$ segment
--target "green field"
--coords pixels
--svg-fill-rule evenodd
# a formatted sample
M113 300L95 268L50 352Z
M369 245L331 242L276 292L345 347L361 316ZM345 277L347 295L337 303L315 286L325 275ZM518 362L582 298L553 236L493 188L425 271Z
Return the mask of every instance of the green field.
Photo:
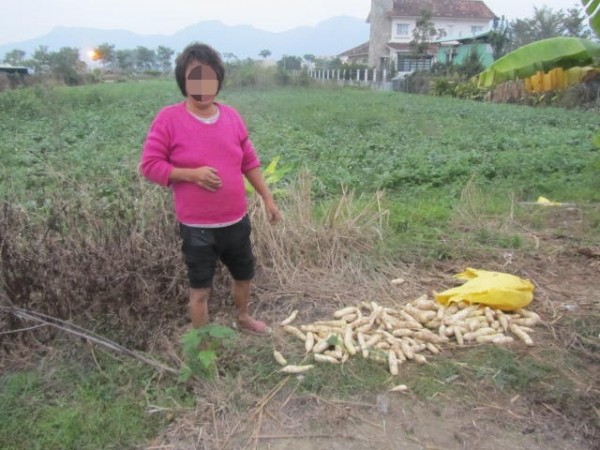
M220 99L237 107L245 117L260 155L266 161L280 155L281 163L296 170L307 168L317 179L322 190L337 191L342 184L359 191L371 191L383 188L412 195L432 189L439 189L448 195L456 195L471 177L483 186L515 192L520 200L532 200L543 195L566 201L598 201L599 191L596 174L600 162L598 149L591 140L598 127L598 117L595 113L470 102L453 99L349 89L296 89L267 91L248 90L224 91ZM45 189L52 189L60 181L99 183L101 198L117 186L128 183L150 122L160 106L182 100L172 81L147 81L130 84L91 86L45 90L41 88L3 93L0 97L0 156L3 162L0 190L3 197L14 197L30 201Z
M287 222L289 267L309 273L322 261L322 271L349 271L357 282L385 274L395 265L433 273L473 265L501 269L511 257L525 273L546 277L577 274L577 264L584 264L564 250L600 247L600 178L599 115L590 112L493 104L352 88L332 89L312 86L266 90L225 88L219 98L242 112L263 164L279 156L279 166L289 171L276 188L287 218L315 215L308 238ZM37 87L0 93L0 284L17 306L64 318L135 349L154 351L157 359L169 359L156 333L166 333L177 349L177 328L185 317L185 283L168 192L142 181L137 172L140 151L151 120L162 106L182 100L173 80L158 80L64 88ZM156 376L150 368L64 340L43 328L20 340L20 332L1 343L7 372L0 376L0 438L3 448L136 448L164 430L171 419L211 400L223 415L248 409L278 382L269 344L248 344L250 351L228 354L220 378L207 387L212 394ZM425 368L411 367L404 377L418 397L431 398L441 389L439 381L457 375L509 399L530 389L547 404L564 406L563 414L576 423L580 391L566 373L592 377L585 359L558 346L526 357L513 350L471 351L457 361L446 357ZM385 370L357 362L346 375L328 368L307 377L301 392L345 398L360 388L371 393L392 383ZM265 249L258 226L259 263L264 264L264 295L280 290L286 275L276 271L265 255L277 256L272 246ZM599 332L593 320L572 320L565 325L565 336L584 336L582 348L597 349L589 343ZM532 208L539 195L575 206L568 210ZM310 173L312 197L305 204L297 201L298 180ZM0 325L16 329L31 325L0 315ZM447 394L473 398L477 395L466 388L448 388ZM389 211L374 233L370 219L377 211ZM600 435L591 417L586 438ZM376 208L367 200L378 192L385 192ZM19 360L27 343L35 350L33 356ZM348 250L338 261L327 249ZM285 318L285 309L271 311L273 320ZM554 363L559 360L566 370L553 373ZM286 292L313 288L285 286ZM556 345L549 331L544 338Z

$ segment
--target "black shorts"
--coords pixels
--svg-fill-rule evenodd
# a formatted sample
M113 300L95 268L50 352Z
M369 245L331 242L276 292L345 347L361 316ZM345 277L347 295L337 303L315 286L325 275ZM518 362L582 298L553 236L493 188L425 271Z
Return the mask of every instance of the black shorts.
M188 276L191 288L197 289L210 287L214 276L217 260L221 260L229 270L234 280L242 281L252 279L254 275L254 263L255 259L252 250L250 238L251 229L250 218L246 215L241 221L229 226L221 228L204 228L192 227L180 224L180 233L182 240L182 251L188 270Z

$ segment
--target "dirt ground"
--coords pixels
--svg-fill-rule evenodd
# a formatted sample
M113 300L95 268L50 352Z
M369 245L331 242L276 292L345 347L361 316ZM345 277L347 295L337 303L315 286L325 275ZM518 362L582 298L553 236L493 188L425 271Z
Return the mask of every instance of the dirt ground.
M582 345L579 331L570 327L570 319L593 317L600 321L600 253L598 248L581 248L556 235L550 238L541 234L534 237L545 249L539 253L503 254L496 260L494 269L520 274L532 280L536 287L535 299L530 308L542 315L544 323L536 333L536 346L530 349L516 342L512 348L523 355L549 348L559 348L577 355L581 365L570 374L580 401L590 404L551 403L531 392L508 395L499 391L488 392L473 388L473 395L461 397L441 391L432 397L424 399L409 391L401 393L385 391L366 395L358 394L350 400L339 400L308 394L298 394L291 386L299 381L294 378L256 403L255 407L232 416L220 416L214 405L199 406L198 410L177 419L166 432L148 445L147 449L262 449L285 450L333 449L354 450L374 448L383 449L545 449L579 450L599 448L600 398L600 360L597 352L600 335L595 336L591 346ZM448 284L452 274L465 268L460 263L454 262L423 271L408 267L398 274L408 280L395 300L400 302ZM322 317L323 307L319 306L318 295L328 296L328 288L320 283L319 292L305 292L289 302L283 311L288 311L312 298L311 315ZM352 305L352 300L368 294L359 288L336 294ZM286 313L264 310L273 321L282 319ZM439 381L465 385L464 389L470 389L459 376L456 380ZM595 322L596 334L600 324Z
M546 350L572 357L572 363L556 367L569 381L569 396L549 396L552 386L516 392L490 388L491 382L472 385L473 380L461 376L439 379L440 389L433 395L424 397L411 389L405 392L389 392L387 386L341 398L298 389L303 377L285 377L270 391L252 395L245 393L245 379L236 386L213 383L199 384L193 388L198 400L194 410L182 408L172 414L170 425L153 439L139 447L150 450L233 449L314 450L405 449L478 449L577 450L600 449L600 273L600 247L576 234L581 227L577 211L551 216L545 229L533 231L525 226L520 231L527 244L518 250L488 249L478 258L431 263L426 266L406 265L381 270L366 282L359 272L298 271L285 283L271 283L258 277L252 307L253 313L275 325L295 309L300 309L301 324L327 318L337 308L375 299L380 305L396 307L425 294L443 290L457 283L451 276L469 267L509 272L531 280L536 288L534 302L527 308L541 314L543 323L536 327L533 348L516 341L508 347L519 357L535 357L550 365ZM214 320L228 324L233 308L225 293L217 293L211 306ZM171 347L150 349L177 360L179 335L165 338ZM276 330L268 345L280 346L287 337ZM449 348L444 351L461 364L461 348ZM241 346L257 346L259 337L242 337ZM184 316L177 330L180 336L188 327ZM397 287L390 284L395 277L406 281ZM402 372L394 384L405 384ZM430 357L430 364L436 365L436 357Z

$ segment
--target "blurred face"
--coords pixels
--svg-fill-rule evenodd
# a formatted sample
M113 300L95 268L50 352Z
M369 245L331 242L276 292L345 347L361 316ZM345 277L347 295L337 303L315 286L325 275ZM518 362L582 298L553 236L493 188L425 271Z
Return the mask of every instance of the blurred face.
M205 64L195 62L190 65L186 71L186 91L189 98L202 105L210 105L214 100L218 91L218 82L216 73L211 67Z

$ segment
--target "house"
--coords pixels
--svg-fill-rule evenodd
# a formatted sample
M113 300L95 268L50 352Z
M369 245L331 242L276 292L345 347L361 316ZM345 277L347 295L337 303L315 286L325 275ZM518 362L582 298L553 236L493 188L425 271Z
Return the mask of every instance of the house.
M495 16L483 1L475 0L372 0L370 13L366 21L370 24L370 36L368 54L368 65L378 69L389 69L406 74L418 70L426 70L437 60L439 44L432 43L424 54L417 56L410 44L413 39L413 32L425 9L431 13L431 19L436 30L441 30L442 35L449 37L454 41L464 38L469 38L489 31Z
M470 37L464 37L460 38L448 37L443 38L433 42L439 45L436 58L437 62L457 64L461 64L467 61L472 52L477 53L480 63L486 68L490 66L494 61L493 53L494 53L492 45L489 42L491 32L487 31Z
M367 42L344 52L338 55L343 64L368 64L369 54L369 43Z
M29 74L29 70L27 67L13 66L9 64L2 64L4 65L0 65L0 73L12 76L22 76L27 75Z
M23 84L25 80L25 77L29 75L29 69L26 67L13 66L9 64L0 64L0 92L1 92L9 88L14 88L19 86Z

